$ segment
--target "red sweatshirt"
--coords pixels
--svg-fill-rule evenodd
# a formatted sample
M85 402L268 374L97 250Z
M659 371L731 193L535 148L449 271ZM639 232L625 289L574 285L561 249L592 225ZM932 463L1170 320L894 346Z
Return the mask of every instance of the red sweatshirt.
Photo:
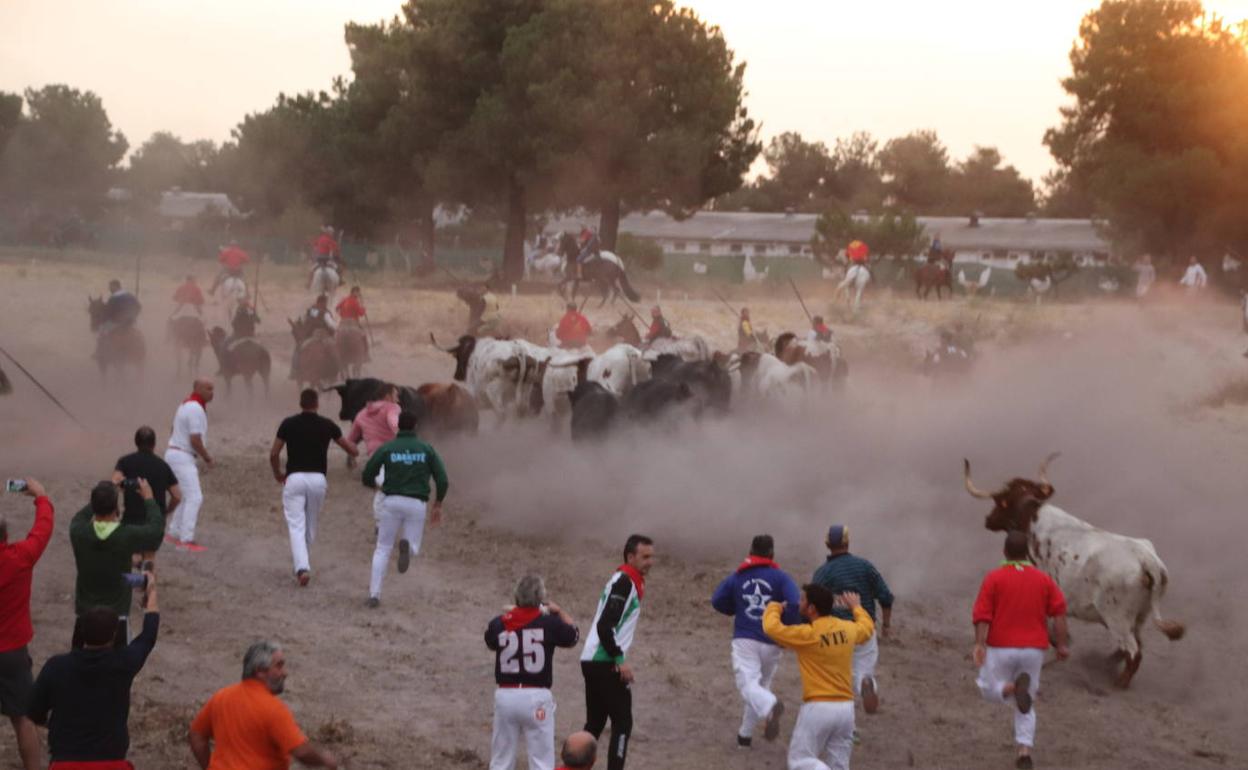
M1063 594L1052 578L1032 565L1015 562L1007 562L985 577L973 609L973 623L989 623L987 645L992 647L1048 649L1049 644L1047 618L1066 615L1066 602Z
M18 543L0 542L0 653L18 649L28 644L33 637L33 627L30 617L30 602L33 568L48 545L53 529L54 510L51 501L45 496L35 498L36 519L26 538Z

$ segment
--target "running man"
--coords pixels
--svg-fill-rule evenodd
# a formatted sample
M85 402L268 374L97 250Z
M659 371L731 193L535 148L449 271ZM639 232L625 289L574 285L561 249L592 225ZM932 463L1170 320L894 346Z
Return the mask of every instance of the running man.
M315 540L319 515L327 493L328 446L332 442L337 443L352 459L358 455L356 447L347 441L336 423L318 414L319 397L315 389L304 389L300 395L300 413L285 419L280 425L270 451L270 462L275 480L283 486L282 502L289 533L295 576L300 587L307 586L310 580L309 548ZM285 473L281 468L281 453L286 447L287 459Z
M782 624L783 603L769 603L763 615L763 629L778 645L796 651L803 684L803 703L790 741L788 770L848 770L852 750L855 717L852 679L853 649L867 642L874 634L874 623L861 605L858 595L851 591L836 597L825 587L812 583L802 587L799 612L805 623L794 625ZM853 620L848 621L832 616L834 605L846 608L852 612Z
M1032 699L1039 687L1040 675L1049 641L1047 618L1054 618L1057 660L1069 658L1065 597L1053 579L1029 562L1027 533L1012 530L1005 539L1005 561L985 577L974 605L973 616L976 639L972 658L979 671L977 683L984 698L995 703L1011 703L1015 707L1014 735L1017 746L1016 769L1029 770L1034 766L1031 755L1037 721Z
M825 564L815 571L812 582L828 588L834 595L852 591L860 597L860 603L875 624L876 619L875 608L877 599L882 609L878 636L887 637L890 628L894 597L879 572L871 562L849 553L849 529L843 525L833 525L828 531L826 543L829 553ZM878 684L874 676L879 654L877 636L873 634L864 644L853 647L853 682L855 697L862 697L864 712L874 714L879 708ZM848 621L854 618L849 608L838 606L831 612L835 617Z
M215 464L204 443L207 431L206 405L213 400L214 386L212 379L195 379L192 393L179 407L175 415L172 429L164 459L173 471L182 495L182 502L172 512L166 542L173 543L177 551L201 552L206 549L195 541L195 530L203 499L196 459L202 459L208 469Z
M519 745L523 736L530 770L554 770L554 735L556 704L551 693L554 652L557 647L572 648L579 642L579 631L572 618L557 605L547 600L545 584L541 576L527 575L517 583L514 594L515 606L489 622L485 635L486 646L495 653L495 677L498 687L495 694L490 770L513 770Z
M442 460L434 448L416 436L416 414L404 411L399 415L397 436L373 453L363 470L362 481L366 487L376 488L379 473L384 472L382 512L372 566L367 607L379 607L382 584L396 536L402 531L397 567L400 573L406 573L412 555L418 554L422 542L431 477L437 486L436 499L428 509L430 524L437 527L441 520L441 507L449 489L449 480Z
M779 721L784 709L783 703L769 690L779 661L781 650L763 631L761 622L766 605L773 600L784 601L788 606L787 623L794 624L802 621L798 613L800 593L796 584L774 561L774 540L769 534L754 537L747 558L716 589L711 600L712 606L720 613L733 616L732 665L736 685L744 701L744 715L736 738L739 748L750 748L756 723L766 720L764 738L770 742L779 735Z
M398 386L391 383L384 383L380 390L380 397L368 403L355 417L346 440L357 448L360 442L364 441L366 453L371 456L382 446L396 437L398 429L398 419L401 412ZM380 490L384 483L384 471L381 471L375 481L377 487L373 501L373 514L376 526L379 530L385 493Z
M632 700L630 687L635 675L625 659L635 634L645 589L645 578L652 566L654 557L653 540L645 535L633 534L627 540L624 549L624 563L614 572L600 596L592 625L581 655L581 667L585 682L586 702L586 718L585 731L599 739L609 719L612 733L609 748L607 770L623 770L632 726Z

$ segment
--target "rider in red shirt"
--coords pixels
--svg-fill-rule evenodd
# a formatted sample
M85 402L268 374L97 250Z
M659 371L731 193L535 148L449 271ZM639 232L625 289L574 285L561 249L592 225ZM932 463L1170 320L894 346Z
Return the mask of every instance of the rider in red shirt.
M184 283L179 286L175 291L173 298L176 305L172 315L177 315L185 304L193 307L196 313L202 315L202 307L205 301L204 296L193 275L188 275Z
M362 301L361 290L359 286L354 286L346 297L337 304L336 309L340 319L345 322L348 321L358 324L362 318L366 316L366 311Z
M560 343L561 347L569 349L578 348L585 346L592 331L592 326L586 317L579 312L575 303L567 303L565 314L560 320L556 330L556 336Z
M651 310L652 323L648 331L645 341L646 344L650 344L661 338L671 338L673 335L671 328L667 321L663 316L661 310L658 306L654 306Z
M240 248L236 240L231 240L228 246L221 249L218 256L218 260L222 267L209 292L213 293L227 275L242 279L245 265L251 260L247 252Z

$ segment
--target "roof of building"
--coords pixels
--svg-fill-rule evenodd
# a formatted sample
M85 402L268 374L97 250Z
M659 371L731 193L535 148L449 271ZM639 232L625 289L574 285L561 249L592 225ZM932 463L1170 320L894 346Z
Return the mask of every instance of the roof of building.
M965 217L918 217L929 237L940 235L943 247L961 250L993 250L1107 252L1111 248L1094 221L1085 219L1011 218L980 218L976 227ZM702 211L683 221L678 221L662 211L629 214L620 221L620 232L646 238L699 241L806 243L811 240L817 215L802 213L728 212ZM597 226L597 216L586 214L555 219L547 226L547 231L578 230L585 224Z
M178 219L188 219L197 217L210 210L227 217L237 217L242 215L225 193L203 192L189 192L174 189L162 193L158 211L161 216Z

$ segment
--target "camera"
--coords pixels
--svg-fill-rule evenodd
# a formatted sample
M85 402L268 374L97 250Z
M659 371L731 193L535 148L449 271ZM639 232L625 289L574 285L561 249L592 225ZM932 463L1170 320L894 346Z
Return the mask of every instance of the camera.
M147 590L147 575L139 573L122 573L122 579L123 583L133 589Z
M121 489L125 491L132 491L137 492L139 489L139 480L136 478L124 478L120 483Z
M7 492L17 493L25 491L27 488L27 484L25 480L21 479L8 479L5 487Z

